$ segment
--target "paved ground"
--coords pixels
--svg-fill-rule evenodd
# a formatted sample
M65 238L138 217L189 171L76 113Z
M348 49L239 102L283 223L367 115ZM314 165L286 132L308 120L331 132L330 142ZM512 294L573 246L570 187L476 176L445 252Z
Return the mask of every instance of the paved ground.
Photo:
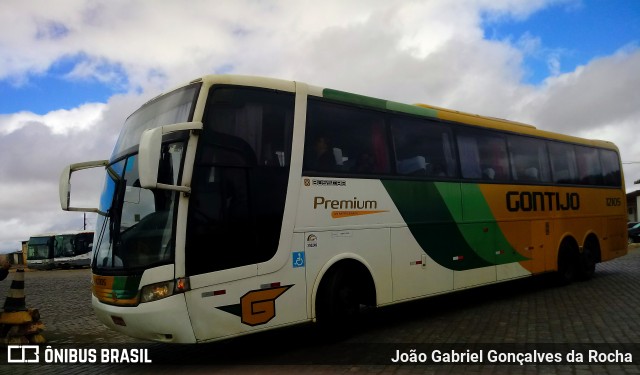
M123 348L147 348L154 362L150 365L24 365L6 364L6 349L0 347L0 374L81 374L152 373L156 374L191 373L307 373L482 374L504 373L521 374L640 374L640 248L632 248L627 256L598 266L595 277L590 281L558 287L546 276L481 288L377 310L365 316L362 323L349 338L327 342L318 340L319 333L314 326L303 326L217 343L196 346L166 345L137 341L106 329L94 317L90 304L90 270L33 271L25 273L26 306L39 309L46 327L44 334L52 349ZM447 355L484 355L480 363L450 364L434 364L438 351ZM562 363L554 363L555 357L542 363L519 365L518 353L559 355ZM417 364L394 364L391 360L397 352L419 355L428 362ZM499 364L489 356L495 353L503 357L512 355L516 361L509 365ZM572 353L586 354L582 362L569 364L566 359ZM608 363L596 363L588 358L589 350L594 351ZM6 296L13 273L0 286L0 296ZM625 359L631 354L633 363L614 363ZM619 356L603 357L617 351Z

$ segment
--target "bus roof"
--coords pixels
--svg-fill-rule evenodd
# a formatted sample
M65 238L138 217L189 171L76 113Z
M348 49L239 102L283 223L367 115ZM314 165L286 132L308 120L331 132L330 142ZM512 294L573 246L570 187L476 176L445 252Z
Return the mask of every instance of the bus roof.
M52 237L56 235L56 233L52 232L45 232L47 233L43 233L30 236L30 238L35 238L48 237Z
M58 235L72 235L86 233L92 234L95 232L92 230L75 230L77 231L73 231L51 232L47 232L34 235L31 235L30 238L54 237Z
M501 130L537 136L564 141L615 149L618 149L612 142L601 140L587 139L539 129L534 126L527 124L509 120L452 110L425 104L415 104L420 107L432 109L437 111L437 117L441 119L456 122Z
M568 142L619 150L612 142L607 141L582 138L539 129L531 125L514 121L464 112L421 103L415 104L409 104L391 101L343 91L311 85L308 85L308 94L329 99L388 111L392 111L427 117L469 125L541 137ZM293 92L296 90L296 81L257 76L237 75L205 75L189 82L188 84L202 82L206 85L221 84L261 87ZM157 97L150 100L154 101Z
M92 230L77 230L73 231L65 231L54 234L57 235L71 235L87 233L89 234L93 234L95 232Z

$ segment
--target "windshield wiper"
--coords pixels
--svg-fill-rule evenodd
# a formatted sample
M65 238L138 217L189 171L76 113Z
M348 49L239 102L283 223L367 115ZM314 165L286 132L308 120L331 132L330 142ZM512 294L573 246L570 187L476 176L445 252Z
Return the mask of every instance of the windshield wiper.
M107 211L109 212L110 230L110 236L112 244L116 244L119 239L121 218L125 192L126 190L126 180L120 178L114 181L115 183L115 187L114 196L112 201L111 208Z
M118 175L118 173L113 169L111 165L108 165L106 168L107 172L112 179L117 183L121 181L122 181L122 177Z

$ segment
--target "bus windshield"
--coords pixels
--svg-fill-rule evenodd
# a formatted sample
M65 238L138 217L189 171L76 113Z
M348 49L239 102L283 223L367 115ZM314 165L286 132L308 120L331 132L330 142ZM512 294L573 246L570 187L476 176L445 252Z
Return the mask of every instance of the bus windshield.
M28 241L27 252L27 258L31 260L38 260L49 259L51 256L50 252L52 237L33 237Z
M54 253L55 257L70 257L84 254L91 251L93 238L93 232L84 232L80 233L61 234L55 236L55 242Z
M151 190L140 188L137 155L137 144L131 140L139 140L141 134L144 130L165 125L190 121L199 85L193 85L161 97L145 105L128 119L117 143L106 177L100 201L100 210L108 215L100 216L97 223L93 269L114 272L143 270L148 267L170 263L173 259L173 248L174 238L173 224L176 202L178 196L176 192L155 189ZM158 183L178 185L181 171L183 151L186 146L187 133L177 132L165 137L162 147L158 173Z
M135 112L127 119L115 145L111 160L121 157L124 153L137 146L141 136L144 131L150 129L166 125L183 122L187 122L192 117L195 101L200 90L201 84L197 83L180 89L155 99L145 105Z
M55 240L54 255L56 257L66 257L73 256L74 254L73 239L73 235L57 235Z

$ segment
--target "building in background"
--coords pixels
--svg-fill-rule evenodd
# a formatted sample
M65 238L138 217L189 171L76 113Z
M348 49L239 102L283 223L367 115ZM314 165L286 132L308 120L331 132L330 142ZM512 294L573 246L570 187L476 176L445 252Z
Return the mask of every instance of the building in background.
M626 194L627 201L627 205L628 221L631 222L636 222L640 221L638 215L638 201L640 198L640 190Z

